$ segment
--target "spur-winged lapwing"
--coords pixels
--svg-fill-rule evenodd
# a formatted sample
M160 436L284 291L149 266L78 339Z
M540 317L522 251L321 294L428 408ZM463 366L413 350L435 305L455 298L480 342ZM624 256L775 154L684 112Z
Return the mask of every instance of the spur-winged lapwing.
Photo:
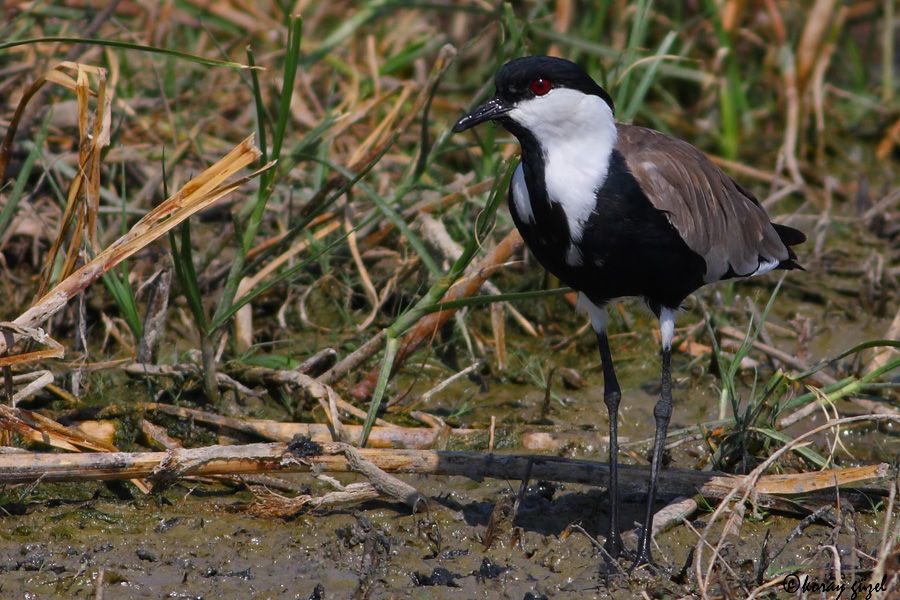
M579 292L579 308L587 313L597 336L604 377L604 399L610 418L609 532L604 548L615 558L624 552L618 524L617 447L617 412L621 395L608 344L606 304L614 298L641 296L659 319L662 348L661 396L654 409L656 430L646 511L634 565L651 562L650 530L656 486L668 424L672 413L671 350L676 312L687 296L705 284L726 279L748 277L777 269L801 269L790 246L806 241L802 231L772 223L760 203L691 144L650 129L615 122L613 102L609 94L575 63L559 58L534 56L516 59L504 65L495 75L496 96L456 122L455 133L489 120L498 122L518 139L521 146L521 162L513 176L508 196L511 215L530 251L548 271Z

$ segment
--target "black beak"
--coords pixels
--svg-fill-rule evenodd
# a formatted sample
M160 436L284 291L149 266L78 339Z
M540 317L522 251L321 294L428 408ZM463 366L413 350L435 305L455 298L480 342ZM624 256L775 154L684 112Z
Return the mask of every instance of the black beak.
M510 111L514 108L498 97L494 97L457 121L453 128L453 132L458 133L469 129L482 122L495 119Z

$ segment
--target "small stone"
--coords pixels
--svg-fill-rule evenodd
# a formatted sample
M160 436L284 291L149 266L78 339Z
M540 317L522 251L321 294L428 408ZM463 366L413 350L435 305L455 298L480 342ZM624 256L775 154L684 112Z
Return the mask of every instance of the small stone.
M139 559L150 562L155 562L158 560L158 556L152 551L146 548L137 548L136 553Z

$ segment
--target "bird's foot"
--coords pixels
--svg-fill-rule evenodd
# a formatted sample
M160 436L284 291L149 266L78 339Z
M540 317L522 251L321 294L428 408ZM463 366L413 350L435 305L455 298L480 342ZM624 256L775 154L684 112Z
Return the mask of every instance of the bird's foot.
M617 531L608 536L603 546L604 554L604 558L607 560L611 559L615 560L623 556L629 557L632 554L626 548L620 535Z
M634 556L632 552L626 548L619 533L617 532L609 535L602 547L603 565L600 573L607 577L618 575L626 575L626 573L620 565L619 559L623 557L629 559Z
M639 545L640 550L627 572L630 577L638 567L647 566L652 571L657 572L659 571L659 567L653 560L649 547L646 547L642 544Z

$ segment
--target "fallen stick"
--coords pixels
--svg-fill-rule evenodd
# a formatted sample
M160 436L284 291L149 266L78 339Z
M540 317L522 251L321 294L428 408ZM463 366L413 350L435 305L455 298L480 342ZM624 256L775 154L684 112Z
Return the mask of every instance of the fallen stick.
M308 488L304 485L262 474L252 474L243 476L223 475L208 478L211 480L237 486L256 486L260 488L268 488L297 493L302 493ZM145 419L141 419L140 428L146 443L151 447L164 450L182 448L180 441L168 435L165 429L154 424ZM202 482L206 478L197 478Z
M651 529L651 537L654 538L660 534L682 523L697 511L698 507L698 501L694 498L689 498L679 497L654 514ZM631 548L636 548L638 543L639 529L635 528L627 531L622 534L623 541Z
M200 410L160 403L144 403L139 405L143 410L162 413L259 437L264 440L275 442L289 442L297 436L308 437L318 443L335 441L329 426L325 424L285 422L271 420L228 417ZM441 449L448 442L464 443L470 449L489 449L485 446L490 430L474 428L448 428L446 434L443 427L405 427L392 425L387 427L375 426L371 431L368 447L375 448L414 449ZM594 431L528 431L504 430L503 435L505 439L513 438L523 449L544 453L558 452L571 447L604 445L609 443L609 437ZM358 439L363 426L343 424L343 428L351 439ZM627 443L630 438L619 436L619 442ZM114 416L106 413L105 417Z
M71 452L79 452L83 449L89 450L93 456L97 451L104 452L119 452L116 447L85 432L61 425L57 422L34 411L0 405L0 431L14 433L31 442L45 444ZM133 478L132 483L145 494L150 491L149 486L138 478Z
M427 507L427 501L415 488L396 477L389 474L361 456L359 450L349 444L337 443L328 445L332 452L341 454L347 461L348 467L353 471L366 477L374 488L381 494L405 504L415 512L419 506Z
M338 408L362 420L366 419L366 413L343 399L327 384L317 379L296 370L282 370L259 367L243 367L234 371L234 376L253 383L272 383L292 386L302 390L321 404L333 399ZM389 426L392 424L377 418L376 423L383 426Z
M292 450L284 443L214 446L192 449L174 449L169 452L52 454L48 453L0 454L0 484L127 479L150 477L167 480L190 476L275 472L345 472L354 471L343 452L345 445L337 443L318 443L308 440L303 444L291 443L290 448L304 447L302 451ZM469 477L476 480L486 478L521 479L527 476L537 479L604 486L608 484L608 467L605 463L549 456L505 455L451 451L367 449L357 449L360 457L386 472ZM887 463L812 473L762 476L753 488L757 495L774 494L794 495L888 477L891 471ZM719 473L677 469L659 472L659 494L670 497L700 495L711 498L720 498L743 484L746 478ZM622 493L645 492L650 467L619 465L619 483Z
M310 437L313 441L320 443L333 441L332 432L328 425L313 423L291 423L260 419L239 419L193 409L165 404L147 403L140 405L148 411L160 412L182 418L190 418L198 422L226 428L276 442L287 442L298 436ZM431 449L440 441L442 431L436 428L386 427L375 426L370 436L369 446L375 448ZM470 441L475 435L486 435L487 431L476 429L450 429L450 438L459 441ZM343 428L352 439L358 439L362 426L344 424Z

